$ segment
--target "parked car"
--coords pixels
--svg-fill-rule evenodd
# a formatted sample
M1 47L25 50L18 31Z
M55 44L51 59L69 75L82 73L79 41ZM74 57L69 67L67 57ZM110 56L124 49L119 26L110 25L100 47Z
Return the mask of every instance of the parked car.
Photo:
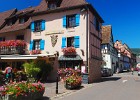
M101 68L101 73L103 78L104 77L112 76L113 74L111 70L112 69L106 68Z

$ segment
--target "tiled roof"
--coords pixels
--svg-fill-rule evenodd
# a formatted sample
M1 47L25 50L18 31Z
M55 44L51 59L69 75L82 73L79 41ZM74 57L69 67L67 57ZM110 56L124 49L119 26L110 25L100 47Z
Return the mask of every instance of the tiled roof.
M80 5L85 4L86 4L88 3L84 0L62 0L62 2L60 6L61 7L68 7Z
M19 23L19 19L16 20L18 21L14 22L16 23L10 26L5 25L0 31L0 33L3 33L15 31L25 29L30 25L31 21L31 19L30 19L26 22L22 24ZM17 17L18 16L22 16L26 14L26 16L29 12L29 14L33 12L35 9L35 7L32 7L28 8L21 10L18 11L13 15L7 18L7 19L11 19L15 17L16 16Z
M110 38L112 33L112 29L111 25L105 25L107 26L102 26L102 44L109 43L110 42Z
M42 0L39 5L35 7L31 7L21 10L17 11L14 15L10 16L10 15L13 11L13 10L2 13L0 13L0 24L1 26L4 22L6 18L7 20L10 19L14 18L16 15L17 20L16 23L11 26L9 26L5 25L0 31L0 33L2 33L14 31L18 30L25 29L30 25L31 19L27 21L27 22L23 24L19 24L19 20L18 17L21 16L29 14L33 14L34 12L34 14L40 12L44 12L49 11L48 7L48 3L47 1L49 0ZM59 9L60 7L61 11L64 7L64 9L67 8L74 7L82 5L84 5L89 4L84 0L62 0L61 4L59 5L61 6L55 9ZM101 18L98 14L96 15L100 18ZM95 10L94 7L93 9ZM54 8L53 10L55 10Z
M0 13L0 28L4 23L6 18L13 14L16 9L12 9L14 10L11 10Z
M7 26L7 25L3 28L0 30L0 33L3 33L15 31L26 29L30 24L31 22L31 18L29 18L28 21L22 24L19 24L19 20L15 21L17 22L11 26Z
M60 7L58 7L55 9L50 9L52 10L48 9L48 2L46 1L52 1L50 0L42 0L42 1L39 6L37 6L34 13L35 13L35 15L39 13L39 14L43 13L41 14L47 13L61 11L74 8L84 6L88 6L88 7L91 11L92 12L94 13L101 22L102 24L104 22L100 15L98 13L92 5L87 2L85 1L87 0L59 0L63 2L60 3Z
M81 5L88 4L85 0L62 0L62 1L59 8L68 8L69 7ZM39 6L36 7L35 12L47 11L48 7L48 5L47 0L42 0Z

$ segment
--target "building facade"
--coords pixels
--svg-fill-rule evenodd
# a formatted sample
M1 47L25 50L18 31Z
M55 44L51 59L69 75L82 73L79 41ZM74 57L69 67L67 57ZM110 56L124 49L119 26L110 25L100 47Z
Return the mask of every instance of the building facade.
M132 63L132 60L133 59L134 60L135 59L134 56L132 59L132 56L133 55L130 49L127 44L124 43L123 45L122 42L117 40L114 45L114 46L118 51L118 55L120 55L119 58L119 68L120 72L125 71L125 70L129 71L133 65L135 61Z
M53 61L54 70L51 77L55 78L57 69L60 68L74 68L78 67L84 72L89 74L89 82L93 82L95 80L100 78L101 76L100 70L101 60L101 51L100 47L101 41L101 28L100 28L103 22L102 18L99 15L93 7L88 2L81 0L76 1L72 0L42 0L40 4L36 7L32 7L22 10L15 10L14 14L7 17L4 26L1 28L0 33L0 37L6 39L3 41L12 40L23 40L26 42L27 46L23 48L24 52L19 55L7 54L1 55L1 63L8 60L9 61L13 63L12 58L15 62L16 57L18 62L24 61L28 59L36 59L39 57L45 57L47 62L49 60L48 59Z
M118 65L118 58L117 51L114 47L114 43L112 31L112 26L110 25L105 25L107 26L102 26L102 42L101 46L102 50L101 48L102 53L102 57L105 63L105 64L102 65L103 68L107 68L111 69L111 72L112 74L115 73Z

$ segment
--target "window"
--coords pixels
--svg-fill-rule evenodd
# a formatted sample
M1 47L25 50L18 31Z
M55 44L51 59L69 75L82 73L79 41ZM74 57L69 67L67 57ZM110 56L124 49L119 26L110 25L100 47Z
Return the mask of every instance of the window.
M76 25L76 16L74 15L69 15L71 16L67 16L67 27L75 27Z
M16 36L16 39L19 40L24 40L24 35L20 35Z
M35 24L35 31L41 31L41 21L36 21Z
M8 21L7 26L11 26L12 25L12 21Z
M68 37L67 40L67 47L74 47L74 37Z
M71 47L79 48L80 46L80 36L75 36L73 37L62 37L62 48Z
M96 30L99 31L100 31L100 27L99 22L96 18Z
M21 18L19 19L19 23L22 24L28 21L29 17L24 17L26 18Z
M29 50L44 50L45 44L45 40L39 40L41 39L37 40L32 40L30 41L30 45Z
M45 20L37 20L39 21L32 22L31 25L31 30L32 32L36 32L45 30Z
M33 50L40 50L40 40L34 40L33 45Z
M5 37L0 37L0 41L5 41Z
M79 26L80 22L80 14L75 14L71 15L63 16L63 27L66 28L75 27Z
M17 19L16 18L12 18L14 19L9 20L7 24L9 26L13 25L13 23L14 25Z
M19 19L19 23L22 24L25 22L24 18L20 18L22 19Z
M95 27L97 31L100 31L100 26L99 22L95 16L94 18L94 22L93 22Z
M56 3L49 3L48 7L49 9L53 9L57 8L57 7Z

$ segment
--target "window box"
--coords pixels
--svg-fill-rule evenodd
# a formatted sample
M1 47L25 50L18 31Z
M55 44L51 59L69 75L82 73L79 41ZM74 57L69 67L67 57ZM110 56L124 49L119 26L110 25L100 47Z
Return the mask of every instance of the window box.
M24 54L26 46L26 42L22 40L7 40L9 41L4 41L0 42L0 54Z
M64 54L65 55L76 55L76 49L73 47L69 47L62 49L62 51Z
M37 54L41 54L41 50L33 50L31 51L30 52L31 55Z

